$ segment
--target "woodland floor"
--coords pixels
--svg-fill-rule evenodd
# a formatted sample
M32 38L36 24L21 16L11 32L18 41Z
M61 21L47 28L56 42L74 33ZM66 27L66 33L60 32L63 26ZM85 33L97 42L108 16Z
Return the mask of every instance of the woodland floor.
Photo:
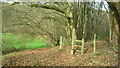
M85 54L81 55L81 53L77 52L76 51L74 55L71 55L71 46L66 46L62 48L64 49L60 50L59 51L59 46L47 48L37 49L31 50L27 50L16 52L10 53L14 55L3 57L3 62L2 64L6 66L117 66L118 64L118 60L117 53L113 50L111 49L114 48L110 45L106 44L106 42L104 41L97 41L97 53L95 54L93 54L93 45L92 47L91 43L85 43L85 46L86 50Z

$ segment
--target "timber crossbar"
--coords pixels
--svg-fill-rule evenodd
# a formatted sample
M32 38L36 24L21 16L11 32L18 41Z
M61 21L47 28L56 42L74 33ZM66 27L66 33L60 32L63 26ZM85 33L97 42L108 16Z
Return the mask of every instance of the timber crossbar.
M76 42L82 42L82 40L73 40Z

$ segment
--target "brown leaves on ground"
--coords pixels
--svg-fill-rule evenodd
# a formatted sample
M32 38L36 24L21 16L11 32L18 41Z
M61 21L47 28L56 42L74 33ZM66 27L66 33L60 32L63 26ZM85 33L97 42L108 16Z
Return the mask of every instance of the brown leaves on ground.
M3 61L3 65L10 66L8 65L13 66L117 66L118 60L117 54L112 50L111 51L111 46L109 45L105 45L105 43L103 40L101 44L101 42L97 42L97 53L95 54L93 54L93 46L89 45L92 43L85 43L86 45L85 44L86 51L84 55L81 55L81 53L77 52L73 55L71 55L71 46L62 47L64 48L61 50L59 50L59 46L48 48L40 49L28 50L16 52L13 53L17 53L17 55L13 55L8 57L4 57Z

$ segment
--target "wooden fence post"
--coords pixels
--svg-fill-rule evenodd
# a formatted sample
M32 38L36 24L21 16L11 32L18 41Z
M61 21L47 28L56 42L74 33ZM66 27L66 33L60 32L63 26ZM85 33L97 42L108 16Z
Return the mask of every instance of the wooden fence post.
M74 45L75 35L75 29L73 27L72 36L72 49L74 49Z
M60 36L60 49L62 49L62 36Z
M84 54L84 38L82 38L82 45L81 54Z
M75 34L75 29L73 27L72 36L72 48L71 53L73 56L74 52L74 46Z
M96 53L96 34L94 34L94 53Z

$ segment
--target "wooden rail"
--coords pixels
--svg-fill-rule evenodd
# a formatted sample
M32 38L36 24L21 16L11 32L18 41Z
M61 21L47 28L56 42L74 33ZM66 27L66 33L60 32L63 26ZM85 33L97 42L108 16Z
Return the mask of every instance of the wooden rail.
M82 42L82 40L73 40L76 42Z

